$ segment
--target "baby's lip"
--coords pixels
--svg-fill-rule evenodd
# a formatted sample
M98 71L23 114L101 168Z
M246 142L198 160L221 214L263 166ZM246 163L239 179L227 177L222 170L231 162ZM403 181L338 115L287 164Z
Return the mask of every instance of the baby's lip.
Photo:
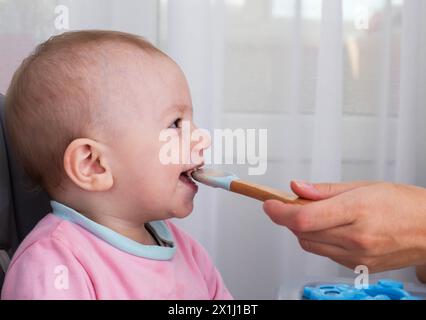
M202 167L203 165L204 167L204 161L203 163L193 166L188 169L183 171L182 173L186 174L187 176L191 177L191 173L196 170Z

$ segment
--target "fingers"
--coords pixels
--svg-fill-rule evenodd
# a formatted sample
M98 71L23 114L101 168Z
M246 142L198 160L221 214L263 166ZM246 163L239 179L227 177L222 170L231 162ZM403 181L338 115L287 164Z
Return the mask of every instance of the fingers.
M355 211L348 209L354 209L348 206L347 199L335 198L315 202L305 205L297 205L285 204L276 200L269 200L265 202L263 206L264 210L274 222L278 224L299 232L310 232L323 230L349 224L355 221Z
M308 182L295 180L291 182L291 189L299 196L306 199L316 200L320 200L329 198L335 196L344 192L352 190L359 187L370 185L377 182L366 181L362 181L347 183L319 183L313 184Z
M263 208L265 212L271 219L275 223L280 225L289 227L290 229L294 229L289 226L293 226L293 222L300 210L301 206L295 205L286 204L280 201L276 200L268 200L263 203Z
M316 242L304 239L299 239L299 243L302 248L306 251L314 254L326 257L331 257L344 259L344 257L348 256L349 253L345 250L341 248L336 246L323 243Z
M350 250L354 249L352 245L351 237L351 233L350 226L342 226L344 227L339 227L321 231L307 232L300 232L292 231L298 239L300 239L320 243L335 246L342 249L346 250Z
M352 269L359 265L364 265L368 267L370 272L376 272L381 271L387 269L380 268L379 270L375 259L371 257L367 257L355 254L351 250L347 250L338 246L333 245L325 243L322 243L305 239L299 239L299 243L304 250L313 254L326 257L332 260L337 263L346 267Z
M328 258L339 264L351 269L354 269L357 265L362 264L359 260L360 258L352 254L351 252L341 248L331 245L307 240L299 239L299 243L304 250L313 254L323 256Z
M407 252L400 252L383 255L373 256L352 254L344 256L330 256L329 258L338 263L352 269L357 266L362 265L367 267L370 273L374 273L398 269L411 265L416 257L417 254L409 251Z
M417 265L424 262L424 257L422 253L419 253L417 249L409 249L399 250L395 252L379 251L375 252L370 250L365 250L361 249L355 240L355 248L332 244L327 236L321 239L316 238L310 234L299 234L295 233L298 238L300 244L303 249L311 253L327 257L336 262L352 269L359 265L366 265L371 273L379 272L389 270L398 269L408 265ZM419 267L420 276L426 275L426 269L423 265L423 271ZM340 229L343 230L348 228L346 226ZM351 241L346 241L347 244L351 244ZM323 234L325 234L329 231L324 231ZM354 236L349 236L348 239L350 239Z

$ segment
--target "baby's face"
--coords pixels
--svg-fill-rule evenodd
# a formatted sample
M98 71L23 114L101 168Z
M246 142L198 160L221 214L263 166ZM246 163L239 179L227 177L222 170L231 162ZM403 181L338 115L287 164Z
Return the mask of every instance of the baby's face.
M120 67L117 71L117 76L109 86L109 101L113 106L114 127L111 132L108 150L114 179L113 192L120 197L124 207L134 207L136 212L130 213L135 218L143 212L145 217L151 220L157 220L172 217L183 217L189 214L193 208L193 199L197 191L197 186L189 179L184 176L184 172L202 164L202 158L203 148L192 142L189 151L200 156L200 160L194 163L163 164L160 160L160 151L164 146L166 142L160 140L160 133L165 131L175 136L182 142L182 129L180 128L182 121L189 121L192 130L197 129L192 120L192 104L188 86L185 77L181 71L173 62L163 58L153 57L145 57L144 62L140 63L130 58L125 68ZM185 153L181 159L188 159L189 155ZM181 152L184 148L180 148L174 152Z

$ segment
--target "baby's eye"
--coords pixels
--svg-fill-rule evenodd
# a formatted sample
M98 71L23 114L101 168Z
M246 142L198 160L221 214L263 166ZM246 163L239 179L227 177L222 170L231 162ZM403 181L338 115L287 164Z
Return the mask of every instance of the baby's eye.
M180 118L176 119L169 127L170 128L179 128L181 127L181 123L182 119Z

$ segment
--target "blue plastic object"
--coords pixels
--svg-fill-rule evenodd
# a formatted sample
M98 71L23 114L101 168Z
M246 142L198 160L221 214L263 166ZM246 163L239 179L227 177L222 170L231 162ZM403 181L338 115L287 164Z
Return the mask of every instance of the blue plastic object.
M415 296L404 290L404 284L398 281L387 279L381 279L376 284L368 286L366 289L358 289L353 286L346 284L322 284L314 286L305 286L303 292L303 298L311 300L422 300L422 298Z
M196 181L200 182L209 186L217 188L221 188L229 191L230 189L231 182L235 180L239 180L239 177L234 174L235 173L226 172L209 168L202 168L192 172L191 175Z

